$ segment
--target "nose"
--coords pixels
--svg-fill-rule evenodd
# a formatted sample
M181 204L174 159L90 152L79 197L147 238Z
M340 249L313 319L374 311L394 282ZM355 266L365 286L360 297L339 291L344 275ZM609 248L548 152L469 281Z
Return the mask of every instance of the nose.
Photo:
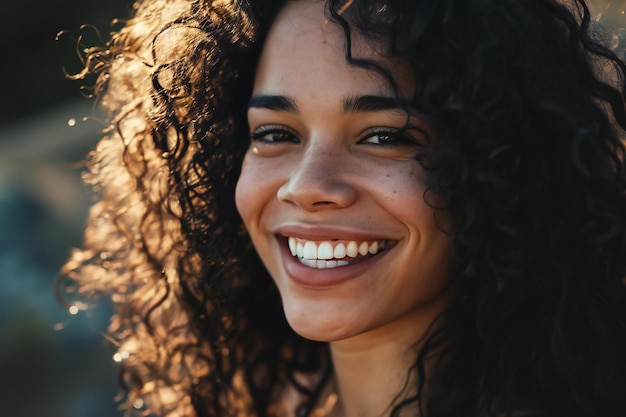
M349 207L357 198L357 191L354 186L350 184L346 177L347 172L345 157L338 152L328 149L324 150L316 148L310 148L296 164L289 179L279 188L277 196L280 201L295 205L304 210L315 211Z

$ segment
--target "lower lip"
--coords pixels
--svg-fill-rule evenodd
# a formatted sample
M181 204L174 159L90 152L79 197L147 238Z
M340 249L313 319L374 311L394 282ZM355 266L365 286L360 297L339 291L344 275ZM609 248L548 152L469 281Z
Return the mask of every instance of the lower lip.
M291 280L300 286L319 289L335 286L351 280L360 276L367 272L387 254L389 247L384 251L377 255L343 266L333 268L321 269L312 268L304 265L295 257L291 255L291 253L285 242L280 241L279 244L284 267L287 274Z

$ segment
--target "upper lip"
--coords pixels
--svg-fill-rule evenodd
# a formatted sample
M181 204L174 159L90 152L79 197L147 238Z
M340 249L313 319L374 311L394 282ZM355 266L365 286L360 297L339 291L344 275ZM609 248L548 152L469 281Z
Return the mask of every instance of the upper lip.
M390 237L369 231L364 231L338 226L307 224L294 224L290 225L283 225L276 228L274 233L287 237L293 237L313 241L347 240L362 241L387 240L397 240Z

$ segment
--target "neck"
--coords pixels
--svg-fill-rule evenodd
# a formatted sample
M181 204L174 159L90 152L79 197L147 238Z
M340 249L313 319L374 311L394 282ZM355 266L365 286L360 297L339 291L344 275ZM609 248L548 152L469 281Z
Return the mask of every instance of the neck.
M422 325L416 325L419 318L409 314L404 320L377 331L359 335L349 339L333 342L330 345L338 401L333 411L333 416L350 417L381 417L389 414L392 408L407 397L414 394L417 380L414 372L408 373L414 364L421 340L426 333L430 320ZM416 402L404 410L400 415L415 415L418 406ZM407 323L411 323L414 331L407 332Z

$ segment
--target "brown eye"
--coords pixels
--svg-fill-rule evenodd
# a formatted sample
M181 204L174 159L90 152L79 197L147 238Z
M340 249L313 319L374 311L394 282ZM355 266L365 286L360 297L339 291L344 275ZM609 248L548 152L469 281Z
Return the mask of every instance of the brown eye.
M359 142L365 144L384 146L418 145L417 141L404 130L398 129L385 129L381 130L376 130L369 133Z
M275 126L272 125L268 126L262 126L256 130L251 134L251 140L270 144L277 143L286 143L284 142L298 143L300 142L299 138L292 132L290 130L280 126Z

